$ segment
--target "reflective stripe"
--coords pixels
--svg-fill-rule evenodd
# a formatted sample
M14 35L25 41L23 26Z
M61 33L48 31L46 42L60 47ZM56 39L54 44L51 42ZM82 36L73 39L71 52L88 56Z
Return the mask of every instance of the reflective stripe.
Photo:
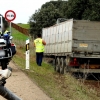
M36 52L44 52L44 46L42 42L42 39L40 38L35 39L34 41L36 48Z

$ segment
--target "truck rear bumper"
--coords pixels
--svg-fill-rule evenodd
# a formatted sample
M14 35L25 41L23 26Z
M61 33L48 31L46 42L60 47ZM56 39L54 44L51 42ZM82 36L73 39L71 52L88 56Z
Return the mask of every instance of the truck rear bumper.
M100 73L100 69L84 69L74 68L70 68L71 73L72 72L76 72L87 73Z
M71 56L71 57L82 58L100 58L100 53L96 53L90 54L81 53L77 54L73 53Z

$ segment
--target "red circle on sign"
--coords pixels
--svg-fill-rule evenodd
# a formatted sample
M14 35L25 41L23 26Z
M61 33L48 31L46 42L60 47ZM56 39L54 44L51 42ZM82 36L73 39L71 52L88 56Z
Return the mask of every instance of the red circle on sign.
M16 17L16 13L12 10L8 10L5 14L5 19L10 22L14 20ZM14 18L12 19L8 19L6 15L8 15L6 14L10 12L12 12L14 14Z

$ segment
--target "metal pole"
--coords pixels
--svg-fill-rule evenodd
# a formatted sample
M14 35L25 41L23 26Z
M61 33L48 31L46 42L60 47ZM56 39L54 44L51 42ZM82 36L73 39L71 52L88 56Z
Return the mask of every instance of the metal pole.
M11 21L10 24L10 36L11 34L11 30L12 32L11 27Z

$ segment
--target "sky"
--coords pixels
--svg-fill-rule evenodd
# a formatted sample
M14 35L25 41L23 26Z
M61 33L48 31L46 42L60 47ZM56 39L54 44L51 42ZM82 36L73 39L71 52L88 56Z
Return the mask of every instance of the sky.
M49 0L0 0L0 14L2 14L4 16L6 12L6 11L11 10L12 10L16 13L16 17L14 21L12 22L17 23L27 23L32 14L34 14L36 9L37 11L40 7L41 9L41 6L47 2L51 1Z

